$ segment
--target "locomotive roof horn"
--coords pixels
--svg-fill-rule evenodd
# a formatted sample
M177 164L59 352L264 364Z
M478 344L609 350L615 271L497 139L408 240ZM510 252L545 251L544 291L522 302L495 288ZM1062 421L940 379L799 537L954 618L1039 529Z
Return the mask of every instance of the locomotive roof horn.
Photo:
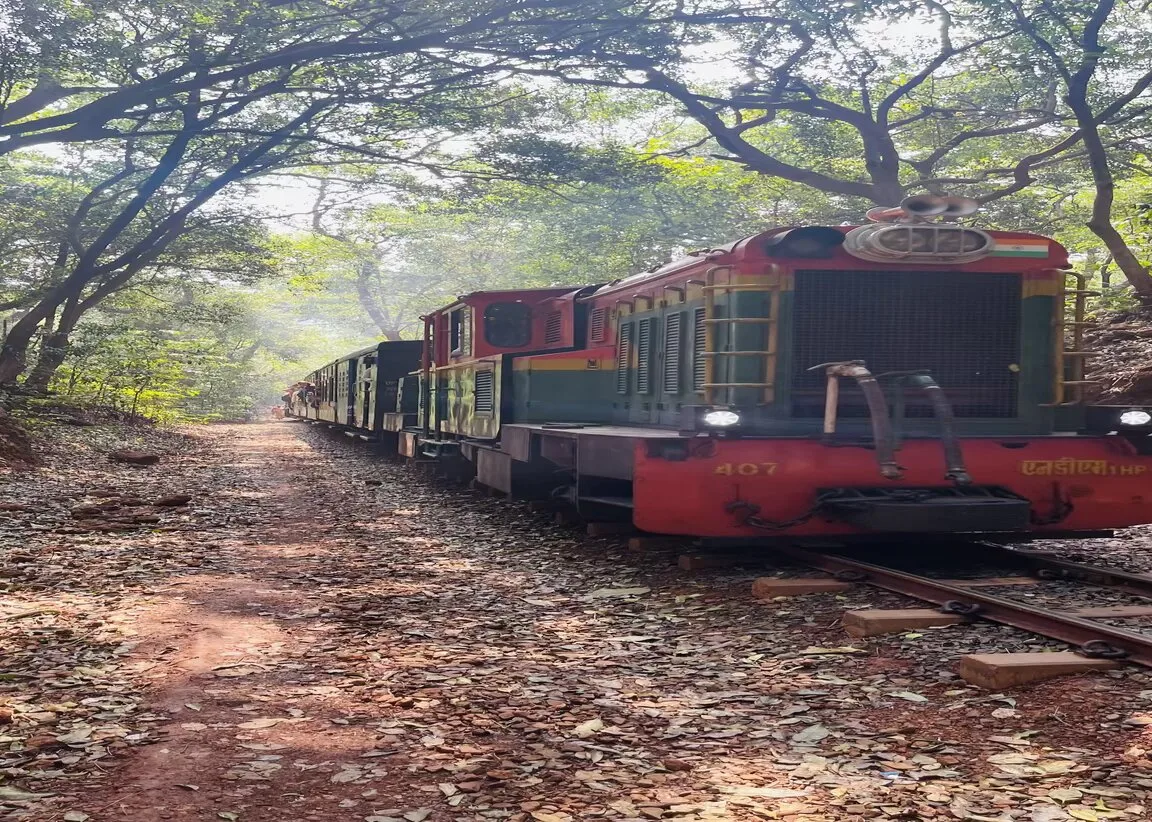
M909 216L920 218L936 216L943 214L948 210L948 203L946 198L929 194L913 195L902 200L899 207Z
M946 202L946 209L941 215L944 220L955 219L975 213L980 207L979 202L972 198L960 196L948 196L944 198Z
M974 199L958 196L940 196L929 194L907 196L898 207L875 207L866 212L866 217L873 222L912 222L931 217L940 217L946 220L953 220L974 213L979 207L979 203Z

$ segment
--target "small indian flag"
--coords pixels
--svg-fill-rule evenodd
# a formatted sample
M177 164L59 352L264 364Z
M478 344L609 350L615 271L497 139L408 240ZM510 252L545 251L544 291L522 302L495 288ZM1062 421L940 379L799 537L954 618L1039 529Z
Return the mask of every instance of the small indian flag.
M1049 253L1049 239L997 239L991 256L1012 257L1047 257Z

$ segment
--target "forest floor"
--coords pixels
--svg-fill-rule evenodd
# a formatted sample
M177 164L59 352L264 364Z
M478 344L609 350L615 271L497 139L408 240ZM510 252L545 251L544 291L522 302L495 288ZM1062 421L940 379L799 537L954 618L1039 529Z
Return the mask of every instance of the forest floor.
M364 446L296 423L199 427L184 434L100 426L53 429L37 469L0 477L0 818L52 822L305 822L664 820L1067 820L1144 820L1152 773L1152 677L1135 667L995 694L968 687L951 672L960 653L1060 646L1014 630L983 624L851 642L838 625L841 610L906 602L870 588L768 603L751 598L748 583L765 569L678 570L670 556L629 554L620 541L587 539L519 505L432 485L406 466L372 458ZM161 455L159 465L140 467L109 462L107 452L125 445ZM1116 542L1116 551L1138 563L1152 539L1141 532Z

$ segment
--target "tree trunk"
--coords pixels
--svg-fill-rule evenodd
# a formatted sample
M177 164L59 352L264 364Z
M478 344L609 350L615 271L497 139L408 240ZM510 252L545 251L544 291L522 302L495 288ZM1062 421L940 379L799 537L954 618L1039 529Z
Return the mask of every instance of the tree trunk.
M1142 304L1152 306L1152 275L1131 249L1125 239L1114 226L1109 217L1094 218L1087 225L1104 243L1109 250L1115 263L1135 290L1137 297Z
M371 283L379 274L378 262L371 252L367 252L357 264L356 285L357 296L361 306L378 328L382 336L388 341L396 341L400 339L398 331L390 320L388 310L377 302L371 288Z
M1088 228L1103 241L1113 261L1132 285L1140 302L1152 307L1152 276L1114 225L1115 178L1109 160L1109 153L1101 133L1101 124L1107 119L1095 112L1090 88L1105 50L1100 41L1100 33L1115 6L1115 0L1098 0L1085 23L1080 44L1082 51L1081 62L1073 73L1068 70L1056 46L1044 39L1032 24L1025 22L1033 39L1048 55L1057 69L1064 77L1067 92L1065 100L1076 120L1094 182L1094 195ZM1137 81L1130 93L1138 97L1152 80L1152 75L1147 75Z
M55 329L51 329L52 318L45 319L45 332L37 361L24 384L25 390L38 394L46 394L50 383L55 374L66 358L69 346L70 335L83 313L78 299L72 298L65 305Z
M76 386L80 373L80 365L74 362L69 375L68 384L66 395L70 397L74 395Z
M138 407L139 399L146 387L146 386L137 389L134 394L130 412L131 415L136 416Z
M1112 215L1115 196L1115 179L1110 166L1108 154L1088 101L1086 88L1078 83L1070 83L1068 102L1082 131L1089 166L1093 173L1095 191L1091 216L1086 226L1106 245L1112 260L1132 285L1140 302L1146 305L1152 305L1152 276L1133 251L1126 240L1113 224Z
M46 334L42 341L39 355L35 365L30 372L24 384L25 390L38 394L46 394L50 383L53 377L66 358L69 344L69 332L57 330L53 332Z
M0 386L14 383L17 377L25 371L27 350L40 325L55 309L58 303L43 300L26 314L11 327L0 351Z

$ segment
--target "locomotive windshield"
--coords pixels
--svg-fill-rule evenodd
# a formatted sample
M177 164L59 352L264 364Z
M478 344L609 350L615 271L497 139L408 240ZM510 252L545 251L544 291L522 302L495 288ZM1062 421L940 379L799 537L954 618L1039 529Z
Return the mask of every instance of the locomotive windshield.
M532 334L531 319L531 308L522 302L500 302L489 305L485 310L483 315L485 340L489 345L499 348L513 348L522 347L530 343Z

